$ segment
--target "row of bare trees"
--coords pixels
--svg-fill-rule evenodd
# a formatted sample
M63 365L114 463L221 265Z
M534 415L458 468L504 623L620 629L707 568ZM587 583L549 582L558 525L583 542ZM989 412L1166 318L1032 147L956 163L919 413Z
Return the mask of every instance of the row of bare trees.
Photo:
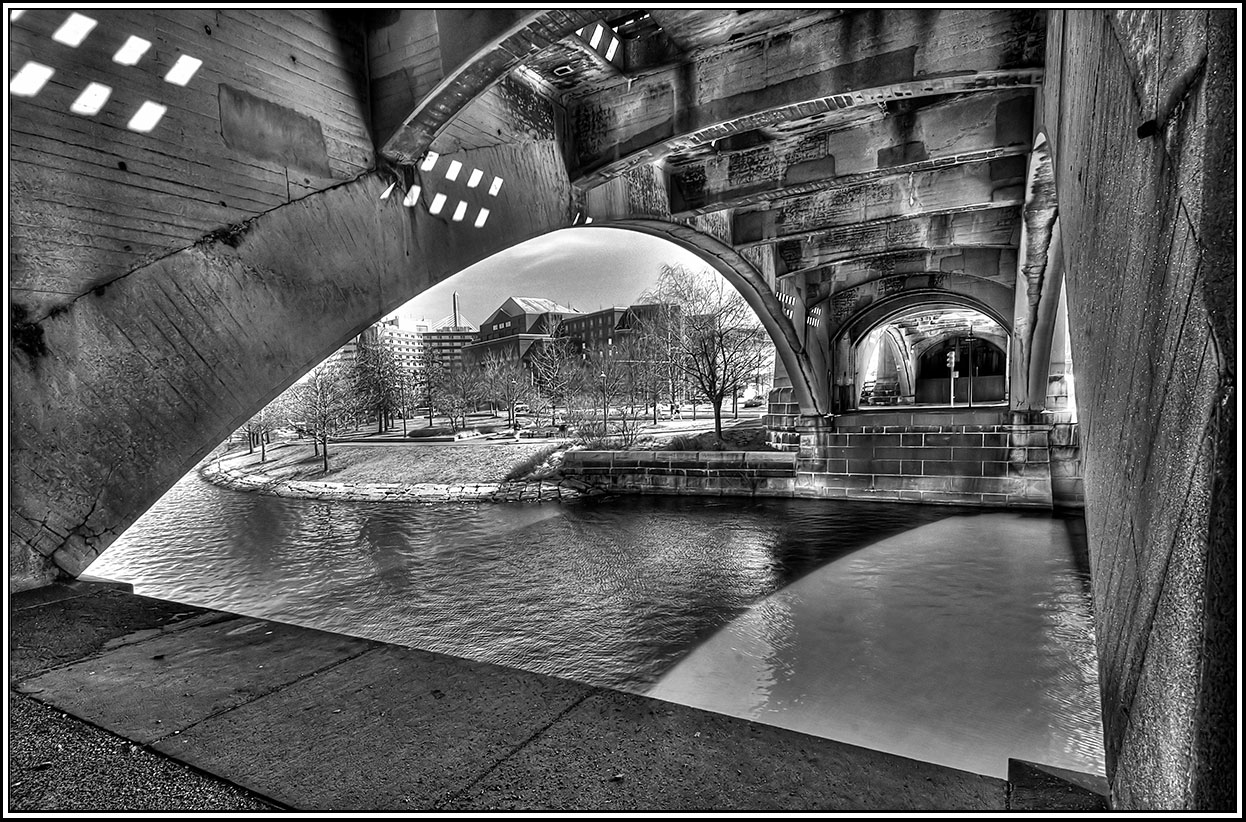
M723 402L744 386L756 382L767 363L765 333L742 296L717 275L691 271L680 266L664 266L655 287L642 298L651 307L631 314L629 331L616 337L608 352L588 352L576 341L558 333L534 349L528 364L492 355L479 364L446 366L428 349L415 368L403 368L394 353L371 334L358 338L354 363L324 362L252 418L241 430L253 450L258 445L264 460L269 433L279 427L292 427L309 437L327 472L329 439L343 428L364 419L375 420L378 432L392 429L401 418L404 434L413 409L427 413L430 427L442 416L454 430L466 429L469 415L486 405L505 412L509 426L518 426L517 409L526 405L544 420L587 441L602 441L619 448L632 444L645 421L657 422L661 405L676 408L690 398L701 397L713 406L715 433L721 441Z

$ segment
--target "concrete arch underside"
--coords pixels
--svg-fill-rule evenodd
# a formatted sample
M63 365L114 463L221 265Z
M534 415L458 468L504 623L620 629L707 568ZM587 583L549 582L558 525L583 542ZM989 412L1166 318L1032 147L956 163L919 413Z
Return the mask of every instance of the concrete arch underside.
M206 59L197 83L180 88L112 62L112 46L71 49L49 43L66 12L34 7L10 23L10 61L60 61L43 97L10 93L10 190L10 590L76 574L228 432L317 361L402 300L496 251L570 224L586 194L572 182L612 173L619 187L653 193L653 204L593 218L714 216L734 254L770 259L778 285L797 301L796 339L817 321L822 340L885 290L838 291L872 269L948 273L993 269L1008 300L987 299L1004 326L1033 344L1013 378L1013 414L1041 414L1049 322L1064 283L1074 358L1109 782L1115 809L1231 809L1235 804L1236 429L1235 30L1232 10L836 10L771 20L770 14L655 10L649 62L626 74L564 39L608 11L408 10L340 23L314 10L91 9L100 37L159 30L161 59L185 49ZM484 230L379 196L392 182L443 184L415 166L430 147L506 179ZM136 134L115 109L90 120L70 110L75 92L100 79L121 93L136 76L171 98L165 128ZM734 261L717 270L737 276L778 339L789 336L760 282ZM316 152L275 150L262 137L295 133L320 137ZM973 81L942 92L911 83L969 74L992 86L971 95ZM554 70L574 61L589 85L559 92ZM262 111L273 120L230 144L243 111ZM855 96L887 87L892 93L874 113ZM520 67L537 74L527 91L504 84ZM475 104L488 116L457 130L456 117ZM817 402L817 380L785 362ZM962 263L930 248L971 248ZM811 344L809 375L826 375Z
M569 224L572 194L563 160L553 139L482 147L468 153L473 163L508 181L489 202L493 212L485 231L422 208L402 208L402 196L382 198L395 172L374 169L271 208L103 280L62 301L49 302L44 291L11 287L14 348L11 355L10 572L16 590L66 575L75 576L220 441L296 379L389 310L438 281L505 248ZM396 157L419 157L452 119L529 56L589 21L591 11L535 11L512 14L491 27L459 33L451 54L443 43L444 78L394 135ZM188 150L173 139L169 151Z

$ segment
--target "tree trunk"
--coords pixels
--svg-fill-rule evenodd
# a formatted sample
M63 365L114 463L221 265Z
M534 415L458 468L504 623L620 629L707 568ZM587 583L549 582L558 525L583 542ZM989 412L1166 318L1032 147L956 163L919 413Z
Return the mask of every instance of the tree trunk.
M323 473L327 473L328 469L328 458L327 433L323 435L321 453L322 459Z
M722 398L720 397L713 401L713 406L716 439L720 444L723 442L721 418L721 414Z
M260 438L261 454L261 462L266 462L266 443L265 438L262 434Z

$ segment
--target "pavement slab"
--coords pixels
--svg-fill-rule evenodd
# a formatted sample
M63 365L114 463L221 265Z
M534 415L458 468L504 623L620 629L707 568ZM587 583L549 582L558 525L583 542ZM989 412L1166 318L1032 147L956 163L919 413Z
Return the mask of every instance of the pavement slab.
M438 808L498 765L593 692L591 686L418 650L390 646L375 650L236 709L204 721L186 732L160 741L156 749L299 809L331 811L416 810Z
M44 810L82 807L74 791L98 798L97 808L262 809L269 806L308 811L496 810L691 811L1005 810L1009 800L1005 781L685 706L455 657L141 597L99 586L70 595L11 596L11 630L22 663L11 670L10 706L26 718L10 730L10 743L39 754L9 775L24 785L21 807Z
M1006 782L999 780L636 695L599 689L446 807L448 811L487 810L703 811L998 810L1006 806Z

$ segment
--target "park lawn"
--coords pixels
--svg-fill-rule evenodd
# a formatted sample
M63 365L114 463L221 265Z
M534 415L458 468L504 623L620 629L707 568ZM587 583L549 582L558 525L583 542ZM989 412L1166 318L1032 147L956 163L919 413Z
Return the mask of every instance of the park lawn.
M511 443L413 444L409 443L341 444L329 443L329 473L322 472L321 456L314 454L309 440L269 445L266 462L260 463L260 451L226 458L224 466L287 480L337 482L357 484L397 484L412 485L422 483L452 484L502 481L516 467L535 454L549 448L550 443Z

